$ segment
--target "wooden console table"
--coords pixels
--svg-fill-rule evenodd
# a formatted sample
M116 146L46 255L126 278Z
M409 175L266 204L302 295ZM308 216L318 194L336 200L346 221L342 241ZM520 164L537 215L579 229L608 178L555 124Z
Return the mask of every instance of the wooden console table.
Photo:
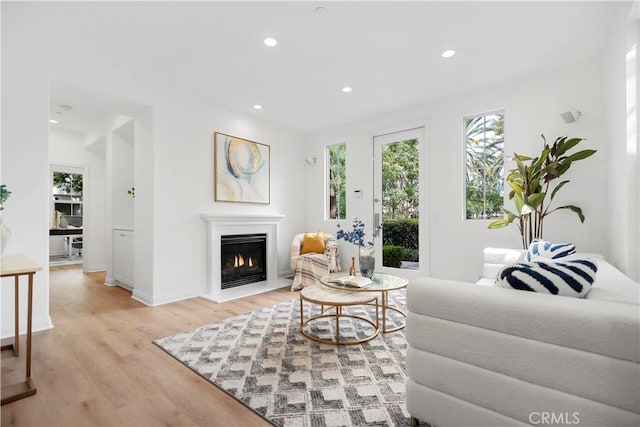
M13 343L1 347L1 350L13 350L15 356L19 356L19 277L23 275L28 275L28 297L27 320L26 353L26 374L24 382L2 387L1 406L35 394L37 390L31 378L31 358L32 324L33 286L33 277L36 272L42 269L41 267L23 255L15 254L17 255L7 255L0 258L0 277L14 277L15 309L15 331Z

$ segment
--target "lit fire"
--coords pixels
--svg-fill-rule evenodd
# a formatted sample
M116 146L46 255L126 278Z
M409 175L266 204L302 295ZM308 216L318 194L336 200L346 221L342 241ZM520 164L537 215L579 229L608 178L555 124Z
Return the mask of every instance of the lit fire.
M245 261L244 257L240 254L236 254L234 258L234 267L236 268L241 267L245 265ZM248 264L247 262L248 267L253 267L253 262L251 257L248 258Z

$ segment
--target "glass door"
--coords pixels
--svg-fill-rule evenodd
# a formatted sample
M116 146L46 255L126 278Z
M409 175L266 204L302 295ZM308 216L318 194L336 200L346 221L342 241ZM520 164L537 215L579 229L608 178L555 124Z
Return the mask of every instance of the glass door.
M416 272L421 269L420 248L421 241L426 241L425 231L420 228L421 195L420 186L420 153L424 136L424 127L381 135L374 137L374 219L376 224L383 223L382 234L382 245L377 246L376 265L382 265L381 271L411 276L411 271Z

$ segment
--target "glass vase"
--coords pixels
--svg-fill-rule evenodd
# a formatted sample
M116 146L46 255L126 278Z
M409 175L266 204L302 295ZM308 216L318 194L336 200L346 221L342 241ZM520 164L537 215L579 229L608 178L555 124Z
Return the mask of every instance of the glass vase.
M375 248L372 246L359 246L359 266L361 275L368 278L372 279L374 274L375 266Z

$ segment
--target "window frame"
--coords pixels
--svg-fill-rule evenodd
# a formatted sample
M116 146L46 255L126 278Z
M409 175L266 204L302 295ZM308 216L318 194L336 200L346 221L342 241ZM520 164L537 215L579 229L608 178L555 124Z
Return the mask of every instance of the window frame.
M478 114L466 115L462 117L462 153L463 157L462 190L463 207L462 212L463 220L476 222L479 221L493 221L503 217L502 211L498 214L487 218L486 215L476 218L467 218L467 206L468 202L467 193L467 158L468 154L467 143L467 120L494 115L501 115L503 123L502 128L502 176L500 180L502 187L502 202L501 206L504 206L504 199L506 187L505 182L506 175L505 164L505 143L506 127L505 123L506 112L506 108L498 108L498 109L486 111Z
M342 221L347 219L347 205L346 188L348 179L347 178L347 142L340 142L338 143L330 144L325 147L325 161L324 186L325 190L324 205L324 215L326 221ZM340 217L339 207L336 213L336 218L331 218L331 150L340 146L344 146L344 181L343 185L344 189L344 218ZM336 196L338 199L339 195Z

